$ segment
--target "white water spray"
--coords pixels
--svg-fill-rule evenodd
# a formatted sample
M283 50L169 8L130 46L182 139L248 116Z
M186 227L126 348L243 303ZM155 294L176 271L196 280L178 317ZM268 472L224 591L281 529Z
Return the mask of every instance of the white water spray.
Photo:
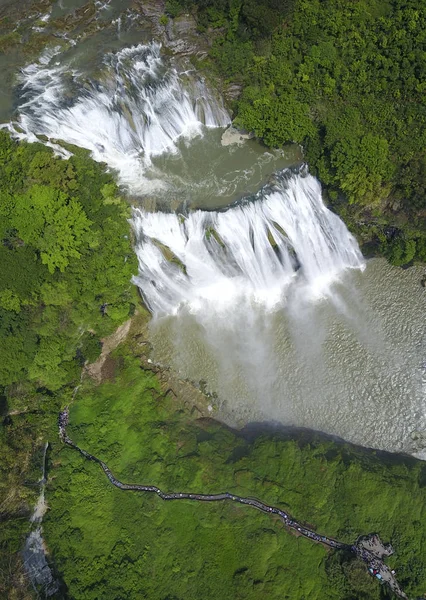
M411 272L397 272L374 260L362 280L356 273L365 266L357 245L341 221L322 204L320 186L312 176L278 174L276 181L251 198L222 212L197 211L184 216L136 211L134 217L140 273L136 280L155 316L152 329L154 359L174 367L192 381L206 380L209 391L216 391L222 401L222 416L234 423L256 419L276 419L284 423L320 429L358 443L391 450L406 449L412 431L425 432L424 390L419 383L419 366L425 359L420 347L424 329L424 308ZM214 133L201 140L206 127L222 127L230 121L220 102L210 93L202 81L168 67L161 58L158 45L129 48L106 56L97 76L88 77L64 64L59 49L48 52L22 72L17 122L8 126L19 136L34 141L44 134L56 151L68 156L60 140L90 149L95 160L106 162L131 193L145 195L168 188L167 204L192 203L188 173L198 169L193 152L204 156L205 146ZM220 173L212 162L212 169L204 174L201 187L227 179L226 169ZM231 196L250 193L241 177L230 167L237 182ZM185 163L185 140L194 137L188 159ZM214 184L210 206L221 193L221 185ZM182 194L177 195L177 179L182 178Z
M19 137L25 137L31 141L42 135L51 140L61 140L90 150L94 159L105 163L118 173L119 182L134 194L146 194L153 185L143 176L152 158L166 152L178 152L176 142L182 137L190 138L202 134L204 127L224 127L231 121L220 101L213 96L202 80L193 78L190 73L179 75L175 69L166 66L160 55L160 45L154 43L123 49L104 58L104 71L98 81L85 78L69 66L54 62L55 52L43 55L39 61L22 70L18 120L13 126Z
M363 269L364 263L356 241L339 218L323 205L319 182L310 175L301 176L285 172L277 177L274 184L265 188L254 198L222 212L194 211L184 218L175 214L149 213L139 209L135 210L133 222L138 242L136 249L141 270L137 281L148 304L156 316L176 313L184 304L192 311L209 311L213 308L235 306L242 300L261 303L268 309L283 304L296 287L306 298L315 299L330 294L331 284L348 268Z

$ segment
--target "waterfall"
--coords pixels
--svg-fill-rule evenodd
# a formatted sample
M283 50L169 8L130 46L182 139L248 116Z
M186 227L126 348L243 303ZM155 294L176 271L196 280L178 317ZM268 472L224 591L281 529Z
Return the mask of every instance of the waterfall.
M359 248L341 220L322 203L320 183L306 172L282 171L287 162L251 141L238 145L221 146L221 132L212 129L226 126L230 119L221 103L200 78L180 64L162 57L158 43L122 49L98 59L100 52L79 58L80 47L47 49L37 61L22 70L16 94L17 108L15 120L7 125L15 136L49 145L66 158L73 150L67 143L89 149L94 159L107 164L129 194L145 196L144 207L135 208L132 221L140 273L134 278L154 316L150 330L154 361L171 367L181 378L201 382L207 391L216 393L221 417L234 424L265 419L326 431L359 444L395 451L407 448L409 433L426 431L424 401L419 365L423 364L424 302L414 270L396 271L381 261L370 261L365 277L358 274L365 267ZM157 205L169 207L170 212L162 213L145 210ZM215 208L188 212L187 206ZM268 185L262 187L272 171L278 171Z
M346 268L364 268L364 263L356 241L339 218L322 203L320 183L309 174L296 174L286 171L275 176L275 182L261 190L257 195L221 212L196 210L185 217L175 214L151 213L135 208L133 224L137 240L136 252L139 260L140 272L136 280L147 303L155 316L177 313L180 307L187 304L192 312L212 307L238 305L242 298L272 308L283 303L295 287L302 289L305 296L314 299L329 294L332 284Z
M214 97L202 80L192 76L191 72L179 73L162 60L159 44L153 43L124 49L104 57L103 68L98 79L89 78L56 60L61 48L46 51L39 60L23 69L20 78L18 116L17 121L9 126L19 137L34 141L40 136L46 136L57 151L58 147L54 142L58 140L89 149L94 159L105 163L118 174L119 183L124 186L133 194L146 194L153 185L143 175L153 156L178 151L176 144L180 137L189 138L202 135L204 127L224 127L231 121L221 102Z

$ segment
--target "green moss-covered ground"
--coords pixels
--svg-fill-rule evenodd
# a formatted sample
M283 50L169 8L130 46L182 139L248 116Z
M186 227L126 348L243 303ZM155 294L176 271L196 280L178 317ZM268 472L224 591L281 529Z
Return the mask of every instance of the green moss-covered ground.
M399 581L409 593L419 595L426 590L424 523L425 491L425 466L420 461L370 453L309 435L295 437L259 435L252 443L216 422L191 418L177 399L161 396L155 375L140 368L139 360L124 347L115 352L116 377L96 387L86 382L71 409L68 434L78 444L105 461L121 481L159 485L164 490L210 492L228 490L278 505L325 534L350 542L359 535L376 531L397 550L389 563L396 567ZM98 465L85 461L79 453L58 443L54 447L48 492L49 511L45 521L45 536L53 559L71 598L81 600L149 598L156 599L307 599L372 599L385 597L386 590L366 574L365 567L350 557L330 551L286 530L281 522L247 507L226 504L168 503L148 494L124 492L112 487Z

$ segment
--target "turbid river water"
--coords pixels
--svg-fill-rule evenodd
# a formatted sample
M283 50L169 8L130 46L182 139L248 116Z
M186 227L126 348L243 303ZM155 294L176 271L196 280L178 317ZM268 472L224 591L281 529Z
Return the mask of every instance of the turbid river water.
M380 259L365 261L343 223L323 205L320 184L299 165L301 157L298 147L272 152L253 140L223 144L223 135L231 120L221 100L185 58L165 57L159 44L150 42L150 32L127 9L121 16L116 5L98 5L98 19L114 23L79 42L69 36L58 46L53 45L2 89L2 119L16 135L34 141L40 136L66 157L60 140L90 149L94 158L107 163L135 207L133 223L141 272L134 277L154 315L151 327L154 361L174 367L182 376L203 384L216 395L211 408L219 418L236 425L262 420L317 429L363 445L394 451L421 452L422 442L414 443L412 433L426 431L425 388L426 367L425 326L426 295L420 284L423 268L397 269ZM68 11L65 0L52 10Z

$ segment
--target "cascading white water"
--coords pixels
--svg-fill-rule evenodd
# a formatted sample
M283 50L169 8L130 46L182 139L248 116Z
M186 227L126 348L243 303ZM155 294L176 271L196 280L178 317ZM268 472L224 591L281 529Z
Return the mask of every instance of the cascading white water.
M293 286L303 287L304 295L315 298L329 293L331 284L346 268L364 268L364 263L356 241L339 218L324 206L319 183L313 176L292 174L285 172L277 176L274 184L265 188L254 198L222 212L194 211L185 218L175 214L151 213L139 209L135 209L133 223L138 241L136 251L139 259L140 273L136 280L149 306L156 316L176 313L181 306L187 304L193 311L209 309L209 305L237 305L242 297L264 304L268 309L283 303Z
M176 141L183 136L189 138L202 134L203 127L225 127L231 120L219 100L214 97L202 81L186 73L179 75L175 69L166 66L160 55L160 44L153 43L124 49L104 57L104 71L98 81L84 77L69 66L53 62L60 49L45 53L39 61L22 70L18 119L13 129L20 136L35 142L35 136L43 135L52 140L61 140L90 150L94 159L105 163L118 173L119 182L134 194L146 194L153 185L143 175L152 158L166 152L177 152Z
M309 174L286 171L275 176L275 180L256 195L220 212L194 211L185 216L135 210L133 221L136 235L140 272L136 280L155 317L151 329L155 361L175 367L183 378L206 381L208 390L216 392L221 416L229 423L240 425L255 420L269 420L321 430L360 444L391 450L412 450L411 432L425 429L424 400L416 357L422 336L420 301L413 301L413 328L407 336L404 317L399 320L390 308L390 297L397 306L402 300L391 278L396 275L390 267L380 270L380 260L369 266L373 275L366 280L358 274L365 266L356 242L339 218L323 205L319 182ZM379 277L384 287L375 285L373 294L368 287ZM415 299L415 289L411 280L408 284Z
M62 140L89 149L96 160L106 162L129 192L163 200L165 205L226 206L241 194L248 198L222 212L194 211L185 216L135 210L133 221L141 270L136 280L155 316L151 332L155 360L171 366L192 381L206 380L208 389L218 393L221 416L234 425L262 418L322 430L361 444L391 450L413 450L409 434L426 430L421 366L424 362L424 301L420 297L414 269L399 272L379 260L370 262L365 276L358 275L364 264L357 244L339 219L322 204L320 185L311 175L281 173L255 196L247 197L261 186L271 172L286 166L250 142L238 150L220 145L220 132L205 130L226 125L229 119L221 104L198 78L172 69L160 58L159 47L155 44L124 49L106 56L99 70L90 76L78 71L60 49L44 53L38 62L22 70L17 117L9 126L15 135L35 142L39 137L65 156L70 156L60 145Z

